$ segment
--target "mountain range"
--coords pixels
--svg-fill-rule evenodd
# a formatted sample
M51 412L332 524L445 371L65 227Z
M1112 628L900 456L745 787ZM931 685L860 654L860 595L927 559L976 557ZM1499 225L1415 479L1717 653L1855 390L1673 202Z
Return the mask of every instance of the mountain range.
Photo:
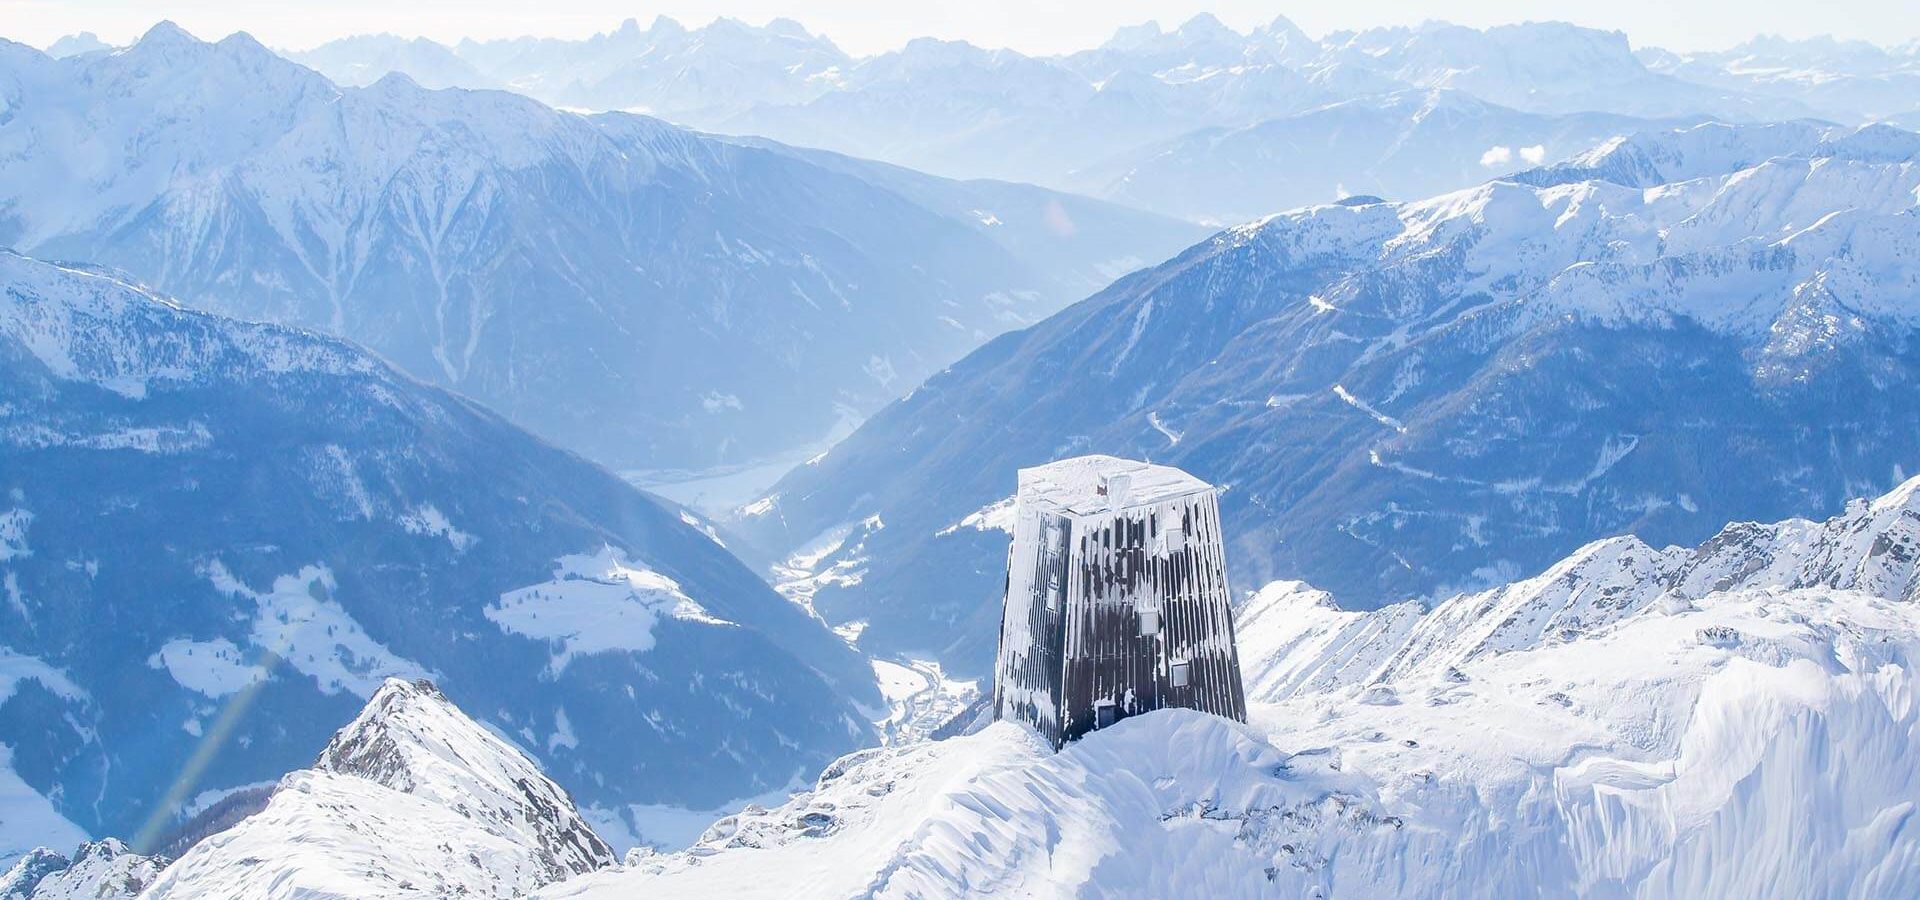
M0 41L0 900L698 896L811 893L851 896L1920 896L1920 780L1909 761L1920 730L1920 166L1920 46L1762 37L1725 51L1671 52L1568 23L1382 28L1310 36L1283 17L1245 32L1206 16L1122 29L1101 46L1049 57L930 38L862 58L793 21L626 24L593 38L457 42L362 34L303 51L272 51L243 33L207 43L166 22L125 48L79 33L41 50ZM985 711L1019 468L1092 452L1176 465L1218 487L1248 721L1160 709L1054 750Z
M1176 464L1221 487L1231 580L1244 588L1278 578L1302 578L1365 605L1507 580L1602 536L1632 531L1659 543L1699 541L1725 521L1823 512L1920 469L1915 349L1920 136L1892 128L1701 125L1611 141L1571 161L1410 204L1361 199L1297 210L1224 232L1029 329L997 339L920 387L738 514L737 528L772 557L804 559L813 607L835 624L865 622L860 643L871 652L935 654L958 672L979 672L990 657L1000 601L1007 503L1017 468L1089 451Z
M567 114L505 91L427 90L402 75L346 89L239 34L207 44L164 22L128 49L56 59L18 44L0 44L0 153L10 177L0 182L0 245L46 258L81 259L121 269L159 289L225 315L302 325L354 339L418 376L470 395L535 433L618 469L700 469L797 453L823 441L994 334L1032 322L1203 233L1180 222L1039 189L916 178L903 193L895 169L701 136L642 116Z
M875 736L863 710L881 702L866 661L732 557L706 522L526 433L470 401L407 376L364 350L333 337L186 310L113 273L0 254L0 712L1 848L73 842L86 835L116 835L151 853L175 825L239 790L271 782L304 761L391 676L434 679L469 703L495 731L568 780L606 831L626 843L665 839L634 808L704 808L777 789Z
M1753 121L1812 117L1848 124L1911 119L1914 47L1762 39L1722 53L1681 54L1630 45L1626 35L1549 21L1479 29L1438 22L1309 36L1284 17L1242 33L1203 13L1171 30L1152 22L1122 29L1098 48L1045 57L928 38L873 56L855 57L789 19L757 27L727 17L693 29L665 17L576 41L532 38L444 45L383 35L350 37L291 55L343 84L368 84L387 70L407 72L423 83L508 88L565 107L643 111L711 132L753 135L876 158L947 176L1007 178L1080 192L1219 225L1337 197L1338 190L1410 200L1580 152L1598 140L1687 118ZM1422 102L1394 98L1437 93L1467 96L1486 107L1427 121Z

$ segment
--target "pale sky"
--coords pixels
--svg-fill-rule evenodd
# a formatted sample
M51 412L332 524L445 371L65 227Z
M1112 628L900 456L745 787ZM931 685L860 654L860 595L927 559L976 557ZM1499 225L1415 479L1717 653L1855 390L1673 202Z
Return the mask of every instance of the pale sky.
M256 0L0 0L0 36L42 47L62 35L87 29L114 43L127 42L161 19L172 19L202 38L213 39L243 29L272 46L301 49L344 35L381 31L448 41L525 35L579 37L610 29L629 16L646 23L662 13L694 26L724 14L759 25L774 17L791 17L857 55L885 51L921 35L963 39L985 46L1004 46L1035 54L1064 52L1097 45L1121 25L1156 19L1168 28L1205 10L1242 31L1283 13L1316 37L1335 30L1417 22L1437 18L1475 26L1554 19L1627 32L1636 46L1718 50L1762 32L1798 37L1826 34L1893 45L1920 37L1920 19L1911 0L1387 0L1317 2L1242 0L715 0L708 2L608 0L351 0L261 3Z

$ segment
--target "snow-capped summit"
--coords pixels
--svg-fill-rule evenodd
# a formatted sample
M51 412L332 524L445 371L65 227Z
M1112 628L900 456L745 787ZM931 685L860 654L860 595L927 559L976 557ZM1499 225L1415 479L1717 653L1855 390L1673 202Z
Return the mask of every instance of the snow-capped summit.
M335 735L312 769L285 776L265 808L227 831L206 838L165 870L146 898L221 898L522 896L539 886L613 864L614 853L582 819L568 794L545 776L531 758L464 715L430 683L390 679L375 693L359 716Z
M357 718L334 735L314 765L316 771L355 776L462 812L472 818L513 829L533 849L544 878L557 879L611 864L614 852L584 821L565 792L543 776L535 762L461 713L431 682L389 679Z

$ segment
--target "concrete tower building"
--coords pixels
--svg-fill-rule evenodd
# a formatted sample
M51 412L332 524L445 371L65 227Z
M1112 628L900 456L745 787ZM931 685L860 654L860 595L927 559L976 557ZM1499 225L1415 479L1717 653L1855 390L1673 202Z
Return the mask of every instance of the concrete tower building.
M1185 707L1245 721L1245 699L1237 657L1215 489L1180 469L1105 456L1084 456L1020 471L993 702L995 718L1026 720L1057 747L1122 718L1162 707Z

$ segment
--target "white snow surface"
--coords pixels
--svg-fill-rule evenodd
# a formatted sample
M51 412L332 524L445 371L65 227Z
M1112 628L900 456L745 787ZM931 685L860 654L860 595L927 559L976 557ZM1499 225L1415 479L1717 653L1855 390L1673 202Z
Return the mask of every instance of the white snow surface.
M1019 470L1017 505L1035 504L1038 508L1062 510L1072 513L1093 513L1115 508L1152 505L1172 498L1210 489L1206 483L1178 468L1102 455L1086 455ZM984 525L990 512L982 510Z
M556 676L574 657L609 652L645 652L655 645L654 625L664 616L705 625L726 627L734 624L714 616L682 590L676 581L629 559L623 551L604 544L598 551L560 557L551 580L502 594L498 602L485 608L484 615L504 631L546 641L558 646L548 668Z
M1699 548L1655 550L1629 537L1596 542L1531 580L1447 600L1429 612L1410 602L1372 612L1344 612L1326 594L1294 581L1269 585L1240 609L1238 631L1252 711L1247 727L1180 709L1149 713L1088 736L1055 756L1023 728L1003 722L967 737L857 752L826 770L815 789L776 809L749 808L714 825L694 848L555 885L543 897L772 896L802 884L812 896L1361 897L1545 896L1652 897L1892 897L1920 893L1920 773L1910 762L1920 738L1920 607L1915 595L1920 478L1825 523L1735 524Z
M176 638L168 642L148 658L148 666L155 668L164 668L178 684L212 698L224 697L267 678L268 672L228 639L220 638L209 641L197 641L185 638Z
M336 586L330 569L319 565L304 566L295 573L277 576L267 591L254 591L216 560L207 565L206 575L218 590L256 605L249 641L256 649L270 651L295 670L313 678L319 690L332 695L345 690L362 697L369 697L390 676L411 679L428 678L432 673L419 664L398 655L372 636L330 595ZM226 668L217 673L189 666L177 669L163 648L161 660L181 685L194 689L225 687L250 676Z
M170 866L144 898L169 898L303 898L516 897L563 876L589 871L612 862L612 852L586 825L565 792L546 778L528 756L466 717L430 684L386 681L357 718L335 735L313 769L294 772L282 780L265 810L204 841Z

